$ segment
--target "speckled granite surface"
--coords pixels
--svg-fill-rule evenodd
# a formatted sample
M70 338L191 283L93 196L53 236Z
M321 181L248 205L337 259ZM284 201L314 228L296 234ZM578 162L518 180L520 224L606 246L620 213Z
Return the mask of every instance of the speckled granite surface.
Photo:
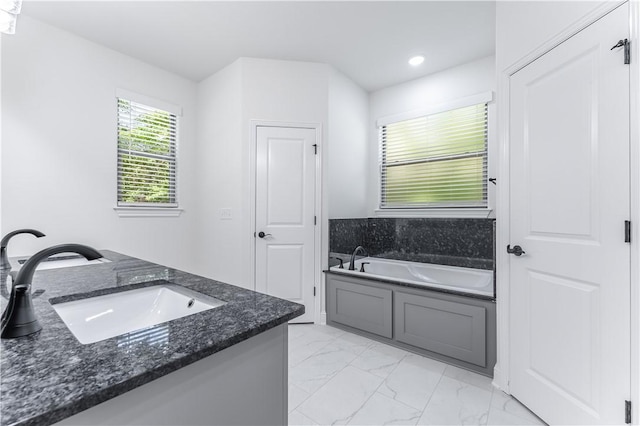
M283 323L304 313L304 306L294 303L101 249L104 256L113 262L104 264L38 271L33 280L33 291L44 290L43 294L33 300L37 316L44 329L30 337L0 341L0 403L0 425L45 425L54 423L153 380ZM49 299L59 302L78 298L81 293L88 297L120 290L159 284L168 282L180 285L227 302L221 307L92 344L83 345L78 342L51 306ZM7 300L0 297L0 307L4 310Z
M393 285L401 287L413 288L420 290L426 290L441 293L453 294L477 299L488 300L495 300L495 296L484 295L458 291L450 289L433 287L426 286L422 284L416 284L399 281L391 278L386 278L382 276L374 277L369 276L365 277L359 277L351 272L333 268L335 269L325 270L323 272L330 275L364 279Z
M350 254L357 245L362 245L370 256L391 259L493 270L494 264L494 240L493 219L451 218L363 218L361 219L330 219L329 224L330 253L335 254Z

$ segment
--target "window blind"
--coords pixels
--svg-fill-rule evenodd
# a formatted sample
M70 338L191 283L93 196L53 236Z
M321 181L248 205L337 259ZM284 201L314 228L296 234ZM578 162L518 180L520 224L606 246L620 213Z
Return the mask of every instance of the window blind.
M117 196L118 206L136 206L177 207L176 182L176 158L177 116L173 113L121 98L117 98L118 118L118 163L117 167L118 179Z
M487 207L487 103L465 107L380 126L381 208Z

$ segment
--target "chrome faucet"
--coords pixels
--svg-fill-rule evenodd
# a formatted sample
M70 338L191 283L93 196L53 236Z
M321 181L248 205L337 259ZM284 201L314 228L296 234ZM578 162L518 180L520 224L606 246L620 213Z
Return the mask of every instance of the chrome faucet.
M31 284L35 270L39 263L49 257L55 254L71 252L77 253L83 256L88 260L94 260L103 257L98 251L88 246L77 244L62 244L44 249L30 257L23 265L14 280L10 297L6 310L2 315L0 338L16 338L32 334L41 330L42 327L36 317L33 307L31 292Z
M351 256L348 270L355 270L354 264L355 262L355 258L358 252L362 252L365 254L364 255L368 256L368 254L366 250L361 246L357 246L354 250Z
M7 250L7 246L10 239L14 236L18 234L27 233L32 234L38 238L46 236L41 232L34 229L20 229L9 233L4 236L0 242L0 270L11 269L11 265L8 259Z

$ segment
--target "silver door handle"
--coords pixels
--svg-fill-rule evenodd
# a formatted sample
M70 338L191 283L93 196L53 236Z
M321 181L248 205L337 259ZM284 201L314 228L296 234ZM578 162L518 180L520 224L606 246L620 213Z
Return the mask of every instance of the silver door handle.
M265 233L261 231L258 233L258 237L260 238L264 238L268 236L272 236L272 234L265 234Z

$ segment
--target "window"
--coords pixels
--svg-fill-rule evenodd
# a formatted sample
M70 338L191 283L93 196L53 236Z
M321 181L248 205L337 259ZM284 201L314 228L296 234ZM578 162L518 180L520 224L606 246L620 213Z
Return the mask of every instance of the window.
M381 208L406 208L487 207L487 103L474 105L387 124L380 126Z
M117 101L118 115L118 176L117 199L119 207L177 207L176 184L176 158L177 114L119 97Z

